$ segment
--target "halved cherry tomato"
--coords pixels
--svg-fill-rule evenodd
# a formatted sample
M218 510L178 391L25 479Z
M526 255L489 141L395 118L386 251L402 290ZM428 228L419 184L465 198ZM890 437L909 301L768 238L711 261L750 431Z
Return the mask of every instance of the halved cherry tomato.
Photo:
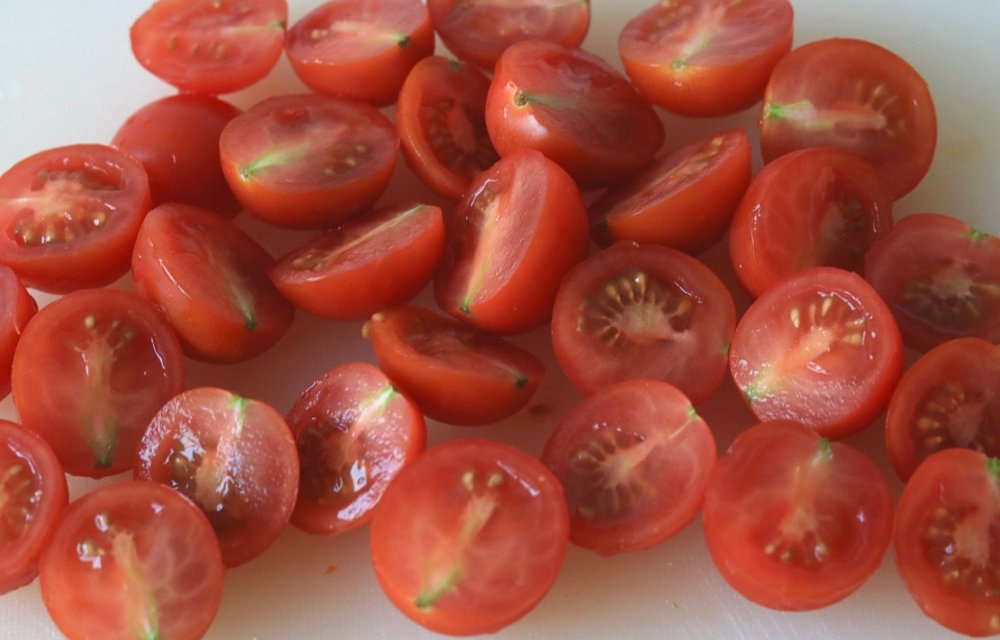
M127 481L106 485L73 502L64 513L42 557L40 567L41 590L46 607L59 630L72 640L91 638L129 638L195 640L205 635L221 604L224 570L217 541L207 520L191 502L169 488L150 482Z
M647 170L607 193L589 209L594 238L605 246L616 240L668 245L691 254L701 252L724 236L734 211L751 180L751 157L749 139L745 130L737 129L716 134L689 144L658 161Z
M859 450L842 443L831 443L809 428L791 421L764 422L740 434L715 466L704 500L704 527L708 549L722 576L742 595L763 606L783 610L811 610L832 604L855 592L879 566L892 536L892 498L888 483L873 461Z
M557 360L571 382L585 394L591 394L608 385L625 380L643 378L662 380L676 386L695 403L703 402L718 388L725 376L728 350L735 326L736 311L732 296L716 275L696 259L668 247L621 242L590 256L571 271L562 282L554 306L552 324L552 341Z
M427 9L420 0L337 0L321 4L288 30L286 52L296 74L312 91L348 98L354 98L382 106L394 103L406 76L417 62L434 52L434 33Z
M570 538L574 543L605 555L647 548L669 539L692 520L699 510L716 454L714 437L707 424L695 411L688 398L674 386L656 380L631 380L605 387L582 401L559 423L547 441L541 459L563 484L570 513Z
M27 286L58 293L109 284L127 272L129 257L142 219L151 206L149 181L141 164L124 153L103 145L74 145L42 151L19 162L0 176L0 263L13 269Z
M775 66L767 87L760 121L762 153L766 162L786 153L810 147L839 147L856 154L871 164L892 196L898 199L916 187L930 167L936 144L936 114L930 93L925 81L907 62L888 50L867 41L841 38L810 42L792 51Z
M394 171L399 141L394 125L375 108L363 102L318 95L294 95L271 98L256 105L231 121L225 128L220 139L220 151L223 172L235 195L251 213L275 225L287 227L329 227L369 208L384 191Z
M170 486L191 499L207 516L219 539L224 563L229 567L240 565L264 552L287 527L298 490L299 462L294 439L284 419L270 406L260 401L242 397L221 389L204 387L185 391L168 401L152 419L138 447L134 471L135 479L151 480Z
M901 373L903 360L902 340L889 310L873 288L857 274L832 267L813 267L786 278L759 297L744 314L737 326L729 356L732 377L759 420L791 419L811 427L824 437L838 439L866 428L885 407Z
M939 214L917 214L902 218L888 235L873 244L865 259L865 277L889 305L908 346L924 351L950 339L966 336L980 337L995 343L1000 342L1000 239L970 226L959 219Z
M368 363L352 363L333 368L308 387L296 401L286 418L297 444L301 467L298 497L291 518L292 523L307 532L331 535L354 529L368 522L389 485L403 469L415 460L426 444L426 428L423 416L416 405L394 388L386 375Z
M133 293L115 289L93 289L74 292L44 307L26 326L14 356L12 376L13 399L23 426L42 435L52 446L67 473L101 478L132 467L135 448L147 424L162 404L184 388L184 363L180 345L169 324L150 303Z
M196 93L217 94L240 90L264 78L279 59L283 48L287 10L287 0L156 0L152 6L135 21L130 30L132 51L142 66L158 77L183 91Z
M770 74L778 60L791 49L793 32L793 9L787 0L676 0L657 3L628 22L619 37L618 47L626 72L640 91L652 102L670 111L690 116L717 116L737 112L750 106L761 99Z
M0 265L0 399L5 397L11 392L11 374L15 350L25 326L38 310L37 302L28 292L12 270Z
M567 507L559 481L536 459L508 445L484 440L455 440L427 451L390 486L371 524L371 551L376 577L389 599L407 616L427 628L442 634L467 635L494 632L522 617L538 603L554 582L566 552L568 531Z
M537 389L544 371L544 365L535 356L502 339L480 333L451 318L414 306L403 306L375 314L365 326L364 333L371 342L379 366L402 392L412 399L428 417L445 423L461 425L481 425L498 421L515 413L526 405Z
M892 198L882 185L870 165L852 153L835 148L812 148L787 154L768 164L757 174L738 206L732 220L729 238L729 250L734 272L742 286L754 297L759 296L783 278L811 266L831 266L861 273L864 267L864 256L871 244L888 233L892 226Z
M447 242L444 258L435 280L435 298L441 308L455 317L481 330L499 334L521 333L544 324L550 318L553 302L561 280L569 270L586 256L588 245L588 223L586 209L574 180L558 165L532 149L522 149L506 156L474 180L463 201L446 216Z

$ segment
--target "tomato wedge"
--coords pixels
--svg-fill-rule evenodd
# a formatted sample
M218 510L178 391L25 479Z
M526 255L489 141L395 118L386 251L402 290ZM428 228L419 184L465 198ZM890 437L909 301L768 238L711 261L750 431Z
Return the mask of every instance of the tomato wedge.
M17 277L15 273L7 267L0 266L0 398L6 397L11 392L11 377L14 355L22 333L29 320L34 316L38 309L37 303Z

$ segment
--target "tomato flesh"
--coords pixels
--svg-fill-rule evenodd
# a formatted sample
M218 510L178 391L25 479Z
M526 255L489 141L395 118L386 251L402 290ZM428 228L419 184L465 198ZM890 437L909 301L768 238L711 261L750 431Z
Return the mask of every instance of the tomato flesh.
M6 397L11 392L11 378L14 355L24 329L28 322L36 313L38 309L37 303L12 270L7 267L0 266L0 398Z

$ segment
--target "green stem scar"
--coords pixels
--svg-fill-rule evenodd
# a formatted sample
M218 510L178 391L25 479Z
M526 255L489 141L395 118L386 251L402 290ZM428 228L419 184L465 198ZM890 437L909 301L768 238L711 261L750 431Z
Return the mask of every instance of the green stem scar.
M308 152L312 146L311 142L304 142L293 146L281 147L272 150L259 157L251 163L243 167L240 171L240 176L245 182L251 179L259 172L270 167L284 165L298 160L304 157Z

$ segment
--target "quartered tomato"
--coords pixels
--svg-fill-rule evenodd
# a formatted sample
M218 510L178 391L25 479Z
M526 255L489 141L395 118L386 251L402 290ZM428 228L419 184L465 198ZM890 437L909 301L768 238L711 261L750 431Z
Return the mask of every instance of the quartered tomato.
M0 398L6 397L11 392L11 373L15 350L25 326L38 310L37 303L17 277L15 273L7 267L0 266Z

